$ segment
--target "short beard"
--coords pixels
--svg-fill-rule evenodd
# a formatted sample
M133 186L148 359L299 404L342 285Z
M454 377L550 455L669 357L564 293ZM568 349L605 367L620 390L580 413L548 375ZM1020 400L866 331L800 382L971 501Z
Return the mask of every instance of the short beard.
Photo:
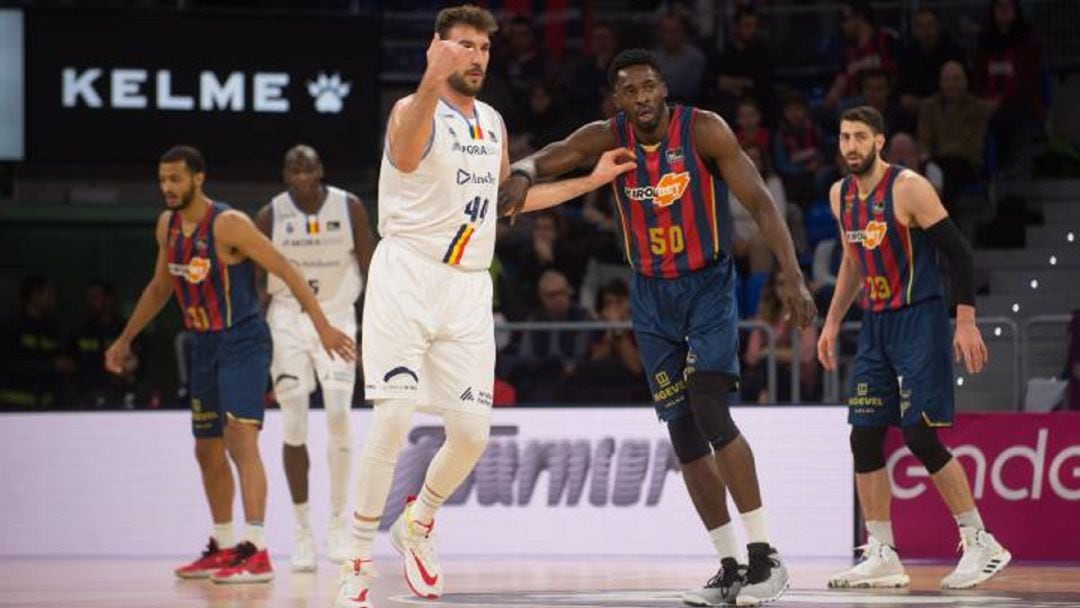
M476 97L480 91L483 85L483 78L477 87L474 87L467 83L463 75L457 74L453 74L448 81L452 89L461 94L470 97Z
M878 149L875 145L866 159L856 168L852 169L852 173L859 177L868 175L872 170L878 155Z
M170 207L166 205L170 210L176 211L180 211L187 208L194 201L195 195L195 188L192 188L189 192L184 195L180 197L180 201L178 205L174 207Z

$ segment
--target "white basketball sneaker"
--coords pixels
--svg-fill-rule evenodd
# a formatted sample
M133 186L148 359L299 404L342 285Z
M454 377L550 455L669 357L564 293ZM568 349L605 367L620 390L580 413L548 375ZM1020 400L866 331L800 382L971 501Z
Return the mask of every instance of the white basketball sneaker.
M343 563L349 556L350 537L346 522L342 517L331 517L326 539L326 546L328 558L335 563Z
M406 582L415 595L428 599L436 599L442 594L443 582L440 563L433 547L432 534L434 522L428 527L411 519L411 508L415 498L410 498L403 512L391 527L390 534L392 545L403 557Z
M373 604L370 598L371 580L377 576L371 559L349 559L342 565L334 608L373 608Z
M987 580L1005 567L1011 560L1011 553L1002 546L988 531L962 525L960 529L963 554L956 569L941 581L941 587L945 589L967 589Z
M877 538L870 536L867 545L858 548L863 551L863 559L852 568L834 576L828 582L828 588L862 588L905 587L910 583L909 577L905 572L897 553L894 548L881 542Z
M316 562L315 543L312 532L310 528L298 528L296 534L296 539L293 552L290 561L290 567L293 572L314 572L316 569Z

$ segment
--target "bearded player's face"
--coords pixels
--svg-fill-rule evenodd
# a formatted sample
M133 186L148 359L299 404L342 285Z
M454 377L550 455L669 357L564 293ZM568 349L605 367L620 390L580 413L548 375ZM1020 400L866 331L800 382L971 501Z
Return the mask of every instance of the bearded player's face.
M867 175L872 170L884 143L884 135L880 133L875 133L871 127L865 123L858 121L851 121L843 120L840 127L839 146L840 152L848 169L857 176Z
M187 166L186 162L182 161L164 162L159 164L159 183L165 202L166 207L171 210L180 210L185 208L194 200L197 190L201 185L204 174L192 172Z
M457 92L470 97L475 97L482 89L490 57L490 49L491 45L489 35L474 27L459 23L448 30L445 40L456 42L464 48L472 50L472 60L469 66L463 70L452 75L449 79L450 86Z
M652 67L646 64L628 66L618 71L614 89L614 99L618 108L623 111L637 130L644 132L651 132L657 127L661 119L668 91L662 78Z

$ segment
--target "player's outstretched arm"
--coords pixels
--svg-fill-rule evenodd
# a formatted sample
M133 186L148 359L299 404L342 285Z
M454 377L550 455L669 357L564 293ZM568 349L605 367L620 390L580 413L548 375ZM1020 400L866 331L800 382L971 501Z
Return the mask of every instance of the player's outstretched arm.
M158 245L158 252L153 276L141 295L135 308L123 331L105 353L105 368L113 374L124 374L124 364L131 356L131 342L162 309L168 302L172 292L166 254L166 236L170 212L166 211L159 216L155 230L155 234Z
M610 183L614 178L621 174L636 168L633 152L626 148L617 148L603 153L591 173L586 176L538 184L528 189L525 202L520 212L531 212L551 207L575 198Z
M980 373L988 358L988 352L975 321L974 258L971 247L948 215L932 185L923 177L911 171L903 171L897 179L894 188L895 211L907 225L922 228L948 260L954 296L957 302L954 353L957 361L963 360L969 373Z
M356 347L352 338L331 326L320 306L314 293L299 271L294 268L247 216L232 209L221 214L215 222L214 235L217 242L221 245L234 248L267 271L276 275L287 285L311 319L326 350L332 357L336 354L350 361L355 359Z
M535 153L515 163L510 169L509 175L500 184L498 200L499 215L514 217L523 210L529 189L539 180L553 178L586 164L606 151L618 146L618 141L611 129L610 123L605 119L587 124L580 128L563 140L549 144Z
M479 49L452 41L440 39L437 33L433 37L426 52L427 68L415 93L397 102L392 110L387 131L388 147L386 152L396 168L405 173L416 171L433 138L433 121L442 85L456 72L468 69Z
M787 224L778 211L757 169L749 158L742 150L734 134L725 122L715 113L704 111L696 111L693 126L699 153L715 162L724 180L738 199L744 205L756 222L762 235L779 263L780 271L777 280L777 293L796 326L802 328L808 326L818 314L813 299L805 284Z
M836 350L835 345L841 323L862 288L862 278L850 247L845 241L843 228L839 225L840 203L840 182L836 182L830 190L830 203L832 211L838 222L840 241L843 253L831 303L818 342L818 359L824 368L831 371L836 368L835 354Z
M257 228L268 238L272 238L273 219L272 208L272 204L265 204L255 215L254 222ZM256 287L258 294L260 305L264 312L268 309L270 297L268 291L267 278L267 274L264 268L260 265L256 265Z

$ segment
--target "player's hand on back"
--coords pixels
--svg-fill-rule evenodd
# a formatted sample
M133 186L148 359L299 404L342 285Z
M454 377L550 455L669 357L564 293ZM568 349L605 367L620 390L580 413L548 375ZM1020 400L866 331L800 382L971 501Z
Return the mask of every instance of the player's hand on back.
M512 224L521 211L526 201L528 192L531 185L528 177L518 173L511 173L499 186L497 200L498 214L503 217L510 217Z
M810 325L817 316L817 309L812 296L800 275L788 275L783 272L779 272L777 277L776 286L777 294L787 315L795 326L801 329Z
M105 368L111 373L118 375L122 375L126 373L125 364L131 357L131 345L127 340L117 338L105 352Z
M318 330L320 340L324 348L333 359L336 355L347 361L354 361L357 357L357 350L356 345L353 339L343 332L331 326L327 325L325 328Z
M988 359L988 352L977 325L973 322L959 321L956 326L953 343L956 362L963 360L968 372L974 374L981 372Z
M609 183L619 175L636 168L635 155L629 148L621 147L604 152L593 169L591 176L595 182L596 187Z
M436 32L426 52L427 62L426 73L440 83L450 78L453 74L467 70L477 58L479 51L474 48L467 48L455 41L441 40Z

